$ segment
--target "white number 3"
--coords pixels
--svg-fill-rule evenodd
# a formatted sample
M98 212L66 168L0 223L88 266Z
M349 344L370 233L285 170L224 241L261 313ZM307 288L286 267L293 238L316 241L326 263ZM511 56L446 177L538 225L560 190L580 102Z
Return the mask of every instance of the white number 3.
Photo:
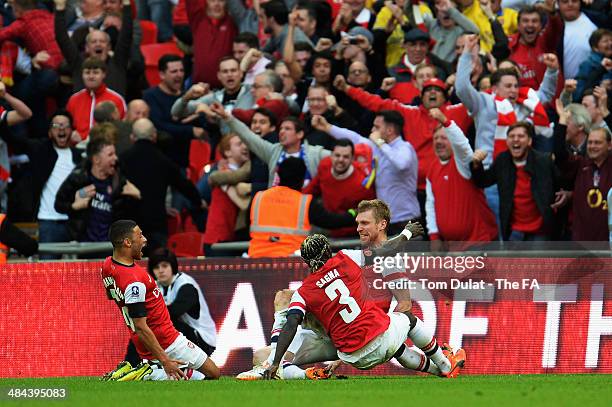
M343 321L348 324L355 320L361 312L361 309L353 297L350 296L350 291L342 280L339 279L334 281L325 288L325 293L332 302L340 295L339 304L347 305L349 309L342 309L339 314Z

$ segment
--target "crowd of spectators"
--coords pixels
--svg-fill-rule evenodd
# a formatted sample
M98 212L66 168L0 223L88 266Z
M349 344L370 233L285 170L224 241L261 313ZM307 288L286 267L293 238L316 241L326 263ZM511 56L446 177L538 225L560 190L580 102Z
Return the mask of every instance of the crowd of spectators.
M460 241L462 249L497 240L540 241L601 241L609 239L608 209L612 183L610 94L612 90L612 2L603 0L147 0L0 0L0 211L12 222L38 222L39 242L105 241L112 220L128 217L138 221L153 250L168 245L170 219L177 218L203 233L207 255L215 255L212 243L251 239L269 242L256 256L279 252L269 248L289 237L321 229L335 237L358 236L350 221L360 200L382 198L391 208L390 234L398 233L408 221L419 220L427 227L432 250L444 250L449 242ZM147 51L172 48L152 59ZM290 202L305 206L298 211L284 208Z

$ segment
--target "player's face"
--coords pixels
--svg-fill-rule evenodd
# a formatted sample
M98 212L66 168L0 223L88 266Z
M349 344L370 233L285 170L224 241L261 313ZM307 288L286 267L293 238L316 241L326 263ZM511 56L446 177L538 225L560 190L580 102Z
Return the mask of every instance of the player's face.
M133 231L131 242L131 252L133 258L137 260L141 260L143 256L142 249L147 245L147 240L143 234L139 226L136 226Z
M161 261L153 270L156 279L161 285L166 286L170 285L173 276L171 264L169 262Z
M387 225L385 219L377 222L372 210L368 210L360 213L356 216L357 230L362 246L375 246L377 245L386 239L385 229Z

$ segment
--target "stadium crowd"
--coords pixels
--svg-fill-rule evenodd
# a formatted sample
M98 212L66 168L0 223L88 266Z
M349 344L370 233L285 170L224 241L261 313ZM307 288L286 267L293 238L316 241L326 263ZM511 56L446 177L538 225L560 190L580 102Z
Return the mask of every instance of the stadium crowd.
M610 92L612 88L612 14L609 0L386 0L42 0L1 0L0 57L0 213L0 241L14 222L38 222L39 242L106 242L110 224L117 219L134 218L149 240L148 252L167 246L169 236L179 230L198 230L207 256L224 255L211 249L214 243L251 239L251 257L292 255L306 235L323 229L333 237L357 236L354 217L358 202L378 197L391 207L390 234L399 233L408 221L422 220L433 250L445 250L447 242L461 242L462 249L497 240L534 241L564 240L604 241L609 239L608 205L612 183Z

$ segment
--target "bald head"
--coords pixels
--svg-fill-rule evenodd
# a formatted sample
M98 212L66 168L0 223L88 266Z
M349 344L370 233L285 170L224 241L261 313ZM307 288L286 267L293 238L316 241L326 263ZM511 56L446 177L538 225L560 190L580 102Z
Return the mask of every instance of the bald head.
M153 124L150 120L146 118L136 120L133 124L132 129L132 133L135 140L149 140L156 141L156 130Z
M139 119L144 118L149 118L149 107L145 101L141 99L136 99L131 101L128 105L128 109L126 117L126 121L133 122Z

